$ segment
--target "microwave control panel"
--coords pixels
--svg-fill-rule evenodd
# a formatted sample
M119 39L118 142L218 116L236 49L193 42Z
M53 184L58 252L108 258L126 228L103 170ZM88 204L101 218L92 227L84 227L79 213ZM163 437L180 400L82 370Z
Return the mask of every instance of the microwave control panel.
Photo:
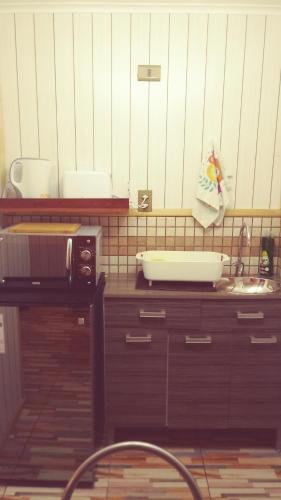
M96 284L96 237L79 236L74 239L74 280L78 283L88 285Z

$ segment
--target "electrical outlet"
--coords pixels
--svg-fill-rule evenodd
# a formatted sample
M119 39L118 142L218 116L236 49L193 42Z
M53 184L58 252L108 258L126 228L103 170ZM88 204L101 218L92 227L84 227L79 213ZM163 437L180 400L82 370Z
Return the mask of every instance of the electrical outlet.
M151 212L152 210L152 190L138 190L138 211Z

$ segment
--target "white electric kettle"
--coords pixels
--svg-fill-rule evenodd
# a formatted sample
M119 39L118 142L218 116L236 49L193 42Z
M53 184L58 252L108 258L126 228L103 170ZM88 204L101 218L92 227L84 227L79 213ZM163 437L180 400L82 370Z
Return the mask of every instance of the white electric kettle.
M10 181L16 190L19 196L25 198L47 198L51 196L51 185L52 162L46 159L28 158L18 158L13 161L10 168Z

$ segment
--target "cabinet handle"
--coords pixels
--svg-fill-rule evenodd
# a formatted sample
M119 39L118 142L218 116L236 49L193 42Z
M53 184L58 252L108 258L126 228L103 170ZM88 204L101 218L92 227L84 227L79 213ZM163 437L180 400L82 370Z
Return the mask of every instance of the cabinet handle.
M139 312L139 317L142 318L148 318L165 319L166 317L166 312L165 310L155 311L146 311L142 309L140 309Z
M209 335L202 337L193 337L188 335L186 336L185 337L185 344L211 344L212 342L212 337Z
M130 334L126 334L126 343L151 343L152 341L152 336L149 334L145 336L131 336Z
M244 313L239 311L236 312L237 318L237 319L242 320L247 320L258 319L256 320L264 319L264 312L262 311L248 313Z
M253 344L277 344L278 340L276 336L262 337L264 338L258 337L256 337L252 335L250 337L250 343Z

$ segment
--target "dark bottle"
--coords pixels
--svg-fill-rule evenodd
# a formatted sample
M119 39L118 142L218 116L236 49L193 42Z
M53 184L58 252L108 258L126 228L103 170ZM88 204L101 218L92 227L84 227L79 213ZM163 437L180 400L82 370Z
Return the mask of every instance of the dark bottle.
M274 269L273 265L274 249L274 240L273 238L269 236L264 236L266 237L262 237L261 244L261 254L259 266L259 274L266 277L271 277L273 274L273 269Z

